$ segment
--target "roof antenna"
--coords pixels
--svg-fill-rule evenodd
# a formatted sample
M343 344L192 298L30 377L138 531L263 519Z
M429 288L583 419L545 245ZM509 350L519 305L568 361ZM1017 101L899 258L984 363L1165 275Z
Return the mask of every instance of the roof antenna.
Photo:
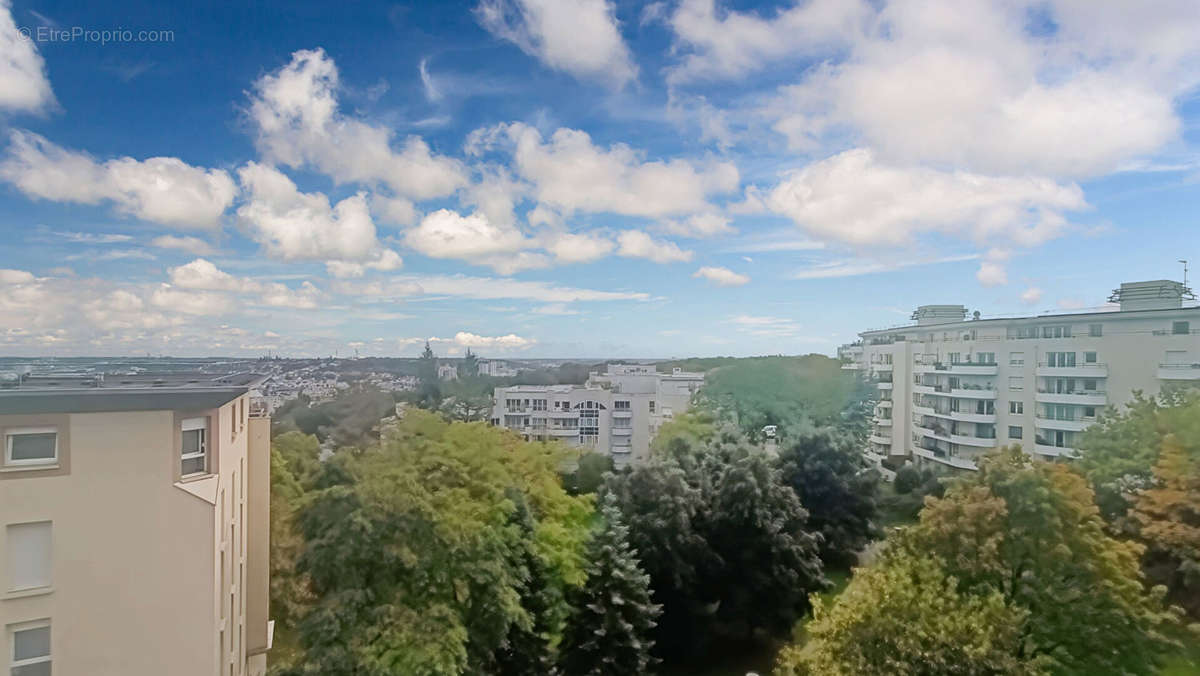
M1189 269L1188 266L1188 260L1184 259L1177 259L1183 265L1184 271L1183 281L1183 285L1186 289L1188 286L1188 273Z

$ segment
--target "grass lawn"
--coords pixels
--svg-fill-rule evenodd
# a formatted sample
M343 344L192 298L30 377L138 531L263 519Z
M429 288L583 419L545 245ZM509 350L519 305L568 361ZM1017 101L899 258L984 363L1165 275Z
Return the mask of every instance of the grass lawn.
M1185 642L1183 650L1170 658L1167 663L1160 671L1160 676L1200 676L1200 642L1193 636L1186 635L1180 638Z

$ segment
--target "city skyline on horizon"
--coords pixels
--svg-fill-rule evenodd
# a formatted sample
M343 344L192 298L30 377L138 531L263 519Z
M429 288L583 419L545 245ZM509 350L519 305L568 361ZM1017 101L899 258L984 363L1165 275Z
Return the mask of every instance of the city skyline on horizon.
M328 356L416 356L428 339L441 357L473 352L495 359L584 359L580 353L627 359L833 353L868 327L901 324L918 305L951 302L993 317L1098 309L1121 282L1183 278L1179 258L1200 263L1195 224L1200 182L1200 17L1187 2L1157 2L1140 8L1075 2L731 1L494 0L410 6L297 4L226 9L217 17L194 8L123 3L110 7L0 0L0 83L0 238L0 356Z

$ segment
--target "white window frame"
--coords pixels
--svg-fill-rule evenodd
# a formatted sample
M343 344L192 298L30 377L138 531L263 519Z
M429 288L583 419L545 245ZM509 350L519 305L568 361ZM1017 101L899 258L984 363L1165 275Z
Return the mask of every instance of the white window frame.
M44 663L52 663L53 653L53 632L49 619L9 626L8 655L9 665L8 669L9 673L19 667L31 666ZM16 633L43 628L51 629L49 654L43 656L21 660L15 660L16 648Z
M56 465L59 460L59 444L57 427L51 426L40 426L34 427L8 428L4 430L5 440L5 466L31 467L51 465ZM46 434L48 433L55 434L54 456L49 459L26 459L14 460L12 456L13 450L13 436L36 434Z
M184 478L206 475L211 473L211 464L209 454L211 439L207 417L198 417L181 420L180 431L181 454L179 458L180 476ZM201 441L201 451L193 453L182 453L182 438L183 432L202 430L203 434ZM204 470L183 475L183 463L200 457L204 457Z

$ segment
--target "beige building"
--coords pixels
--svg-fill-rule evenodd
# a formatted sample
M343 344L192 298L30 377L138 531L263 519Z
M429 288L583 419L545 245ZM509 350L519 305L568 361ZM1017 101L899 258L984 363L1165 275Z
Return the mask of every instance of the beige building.
M967 318L967 310L961 305L926 305L912 314L916 324L862 333L861 367L878 385L878 399L867 455L877 462L887 457L973 470L980 454L998 446L1019 444L1028 452L1044 458L1073 457L1080 434L1109 407L1122 407L1138 389L1150 397L1169 387L1200 385L1200 307L1183 302L1195 297L1179 282L1153 281L1122 284L1104 311L1003 318Z
M517 431L529 439L558 439L572 445L586 447L611 456L618 467L648 459L650 442L660 426L689 407L692 397L704 382L703 373L685 372L677 368L670 373L658 373L654 365L609 364L605 373L593 372L584 386L564 385L544 386L522 385L495 389L491 424Z
M247 393L258 379L245 375L216 378L207 376L34 377L0 381L0 431L5 450L0 467L0 615L5 673L18 676L104 676L259 676L264 673L273 629L268 617L270 420L254 411Z

